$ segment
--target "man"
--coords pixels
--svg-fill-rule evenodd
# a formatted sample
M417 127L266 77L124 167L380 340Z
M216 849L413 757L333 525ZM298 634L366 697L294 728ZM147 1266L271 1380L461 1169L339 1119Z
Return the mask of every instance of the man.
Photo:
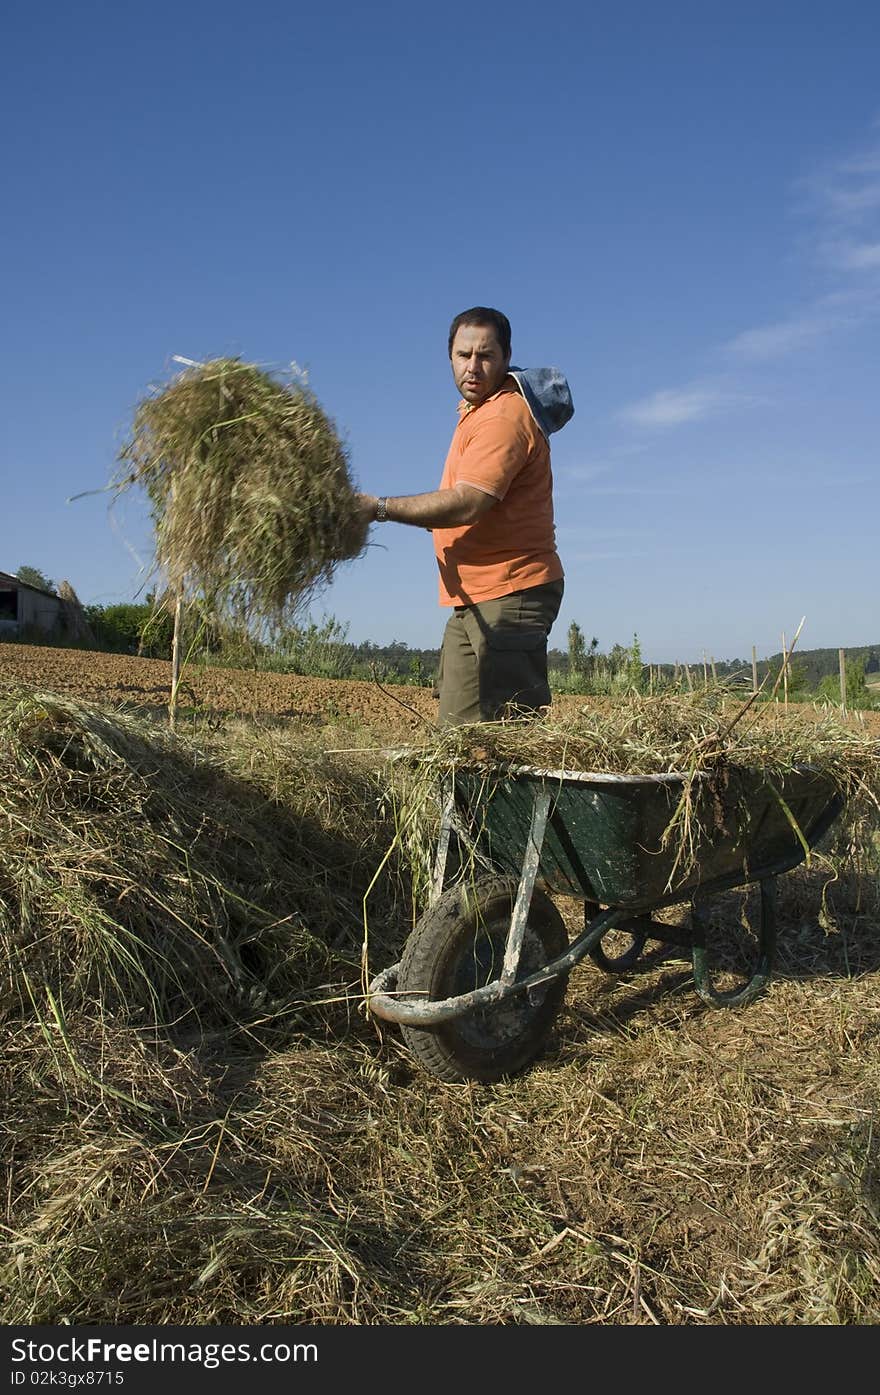
M453 609L443 638L438 679L441 723L456 724L493 720L519 712L533 712L551 703L547 674L547 638L563 596L563 569L555 547L550 456L547 434L562 425L574 412L566 382L556 370L511 370L511 331L508 319L497 310L477 306L454 317L447 342L453 375L461 396L458 420L438 491L395 497L360 496L364 516L371 521L392 521L431 529L440 573L440 604Z

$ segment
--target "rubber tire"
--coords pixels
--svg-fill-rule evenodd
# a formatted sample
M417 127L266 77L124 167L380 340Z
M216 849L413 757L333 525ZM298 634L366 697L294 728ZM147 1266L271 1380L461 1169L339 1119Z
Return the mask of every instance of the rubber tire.
M489 876L474 882L450 887L420 921L407 940L398 977L398 993L417 995L420 1001L435 1001L452 997L498 978L518 887L517 877ZM541 985L536 1002L524 994L430 1028L401 1027L406 1045L424 1068L442 1080L494 1082L519 1072L537 1056L566 996L567 973ZM518 977L526 977L566 951L569 942L562 918L550 898L536 887L531 898ZM475 943L482 963L475 963Z

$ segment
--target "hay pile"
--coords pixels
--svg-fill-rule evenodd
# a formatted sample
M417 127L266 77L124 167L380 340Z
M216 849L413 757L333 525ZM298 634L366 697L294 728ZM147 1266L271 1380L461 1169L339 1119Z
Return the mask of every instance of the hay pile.
M63 580L58 584L57 593L63 604L62 610L65 628L70 636L75 642L81 643L94 648L96 643L94 634L86 619L81 603L74 589L69 581Z
M338 563L354 558L364 549L367 527L359 518L345 447L314 395L292 376L288 381L234 357L185 368L168 384L142 400L136 410L131 434L119 453L120 470L113 484L117 493L140 484L151 504L156 536L156 563L174 594L205 597L215 615L226 611L253 625L278 626L306 605L317 589L330 580Z
M342 772L317 756L289 771L282 806L271 769L253 769L260 749L254 741L249 779L229 768L221 753L116 713L49 694L11 687L0 691L0 956L5 1014L27 1019L80 1011L193 1030L288 1015L311 996L329 963L328 941L348 932L352 944L359 938L362 895L384 846L369 828L376 794L370 779L353 768Z

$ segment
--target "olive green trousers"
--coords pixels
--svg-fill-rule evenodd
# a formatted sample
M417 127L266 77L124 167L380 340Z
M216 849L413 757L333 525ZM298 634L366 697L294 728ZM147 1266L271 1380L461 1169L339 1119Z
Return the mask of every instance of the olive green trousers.
M440 723L453 725L494 720L521 712L534 712L551 704L547 673L547 637L560 609L564 587L561 579L488 601L455 607L446 627L441 650L438 678Z

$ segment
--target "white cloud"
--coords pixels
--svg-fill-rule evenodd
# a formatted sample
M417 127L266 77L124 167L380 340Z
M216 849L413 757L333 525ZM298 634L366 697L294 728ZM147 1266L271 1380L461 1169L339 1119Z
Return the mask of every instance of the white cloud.
M822 222L840 229L847 228L851 229L862 223L880 208L880 147L874 147L821 168L812 175L798 182L797 187L806 191L815 213Z
M833 292L818 299L805 311L786 320L744 331L723 345L726 352L748 360L758 361L781 357L810 347L839 329L856 328L880 310L880 293L874 279L866 280L845 290ZM837 243L835 252L838 268L866 269L875 265L880 267L880 243L848 248L845 257L841 245Z
M874 209L880 208L880 180L871 179L858 184L854 181L848 185L841 183L826 185L823 192L833 215L847 221L855 220Z
M558 478L586 483L604 474L608 473L611 467L607 464L593 464L585 463L554 467L554 472Z
M699 387L690 388L660 390L622 409L618 414L620 419L636 427L661 428L670 427L701 419L730 405L731 396L715 388Z
M875 242L856 244L845 244L839 248L838 265L847 270L861 270L875 268L880 268L880 241Z
M807 240L813 256L819 258L836 276L829 292L788 317L747 328L719 347L723 353L743 363L758 363L781 358L814 347L838 331L857 328L880 313L880 286L876 273L880 268L880 145L875 144L825 167L797 184L809 197ZM721 385L699 382L676 389L659 390L619 410L616 418L630 427L664 430L708 418L735 407L763 400L736 390L737 376L725 374Z
M727 351L749 360L761 360L779 357L811 346L837 326L839 318L817 314L809 314L802 316L742 332L724 346Z

